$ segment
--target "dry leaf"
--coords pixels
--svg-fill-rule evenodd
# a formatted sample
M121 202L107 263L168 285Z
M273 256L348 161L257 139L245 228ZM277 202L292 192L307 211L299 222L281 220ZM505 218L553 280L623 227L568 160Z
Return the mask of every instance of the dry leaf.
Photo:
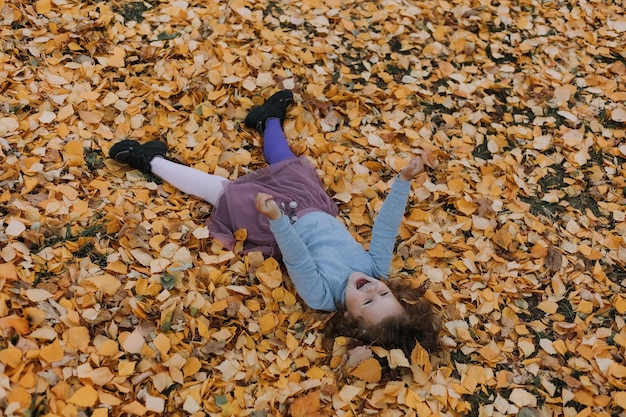
M532 8L498 4L399 2L277 2L271 6L238 0L225 5L197 2L84 2L0 0L5 47L1 56L0 187L0 287L0 367L0 396L7 416L34 407L54 413L102 416L172 414L250 415L265 410L295 413L309 401L311 414L467 415L476 410L476 394L500 391L500 395L481 396L481 412L506 415L556 412L573 403L611 415L623 412L626 298L620 291L626 256L622 233L626 219L622 160L626 155L624 37L626 17L619 2L579 2L565 9L559 2L540 2ZM443 352L429 353L417 346L409 358L374 344L359 350L337 341L332 349L322 342L330 314L306 308L280 263L256 253L239 254L248 231L236 231L234 252L213 239L204 223L213 206L108 157L108 150L121 139L166 141L169 159L232 180L265 165L262 134L244 127L247 113L283 87L293 91L295 98L282 125L292 150L311 161L353 236L368 249L374 221L396 173L417 154L431 167L413 182L391 267L416 285L428 285L425 295L441 315ZM372 351L397 368L379 379ZM497 365L520 362L525 374ZM587 379L572 376L572 369L583 372Z
M319 391L313 391L302 397L296 399L293 403L290 408L290 412L292 417L315 417L322 416L319 411L320 409L320 395Z
M355 369L350 372L350 374L356 377L369 383L374 383L380 381L382 374L382 369L379 362L374 358L369 358L359 364Z

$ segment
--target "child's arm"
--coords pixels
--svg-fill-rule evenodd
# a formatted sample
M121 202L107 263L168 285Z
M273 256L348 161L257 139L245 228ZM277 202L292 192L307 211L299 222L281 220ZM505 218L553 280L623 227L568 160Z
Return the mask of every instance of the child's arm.
M259 193L256 200L256 207L259 212L267 216L270 220L270 227L275 237L282 254L283 262L287 268L289 275L299 294L308 306L315 309L330 311L335 310L335 305L331 290L321 275L306 246L299 236L292 227L288 218L281 211L277 204L269 194Z
M376 217L372 231L372 237L369 254L371 256L379 276L386 276L389 272L393 255L393 251L406 206L410 190L411 180L424 171L424 164L432 164L432 154L427 152L419 156L412 159L410 163L402 170L394 182L392 186L389 194L386 198L380 211Z

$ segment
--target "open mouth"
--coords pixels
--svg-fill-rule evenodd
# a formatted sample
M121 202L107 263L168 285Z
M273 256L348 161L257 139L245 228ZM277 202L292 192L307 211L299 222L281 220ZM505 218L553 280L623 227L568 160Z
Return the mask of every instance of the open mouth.
M356 287L357 289L361 289L361 288L369 283L369 281L368 280L364 278L361 278L356 281Z

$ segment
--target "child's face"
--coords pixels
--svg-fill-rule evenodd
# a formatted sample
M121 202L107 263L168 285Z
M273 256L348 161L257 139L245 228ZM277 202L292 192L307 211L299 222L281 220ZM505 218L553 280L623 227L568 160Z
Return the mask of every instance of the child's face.
M393 316L398 316L402 314L404 310L387 285L382 281L371 277L359 272L353 272L348 279L345 296L345 301L347 312L350 316L361 321L365 326L374 326L384 319Z

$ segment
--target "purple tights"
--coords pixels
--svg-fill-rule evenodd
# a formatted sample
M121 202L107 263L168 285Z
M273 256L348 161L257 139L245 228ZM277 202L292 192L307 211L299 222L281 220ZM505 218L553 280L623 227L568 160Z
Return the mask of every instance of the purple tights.
M291 150L282 129L280 118L270 118L266 120L263 138L263 150L265 159L270 165L279 162L296 157Z

